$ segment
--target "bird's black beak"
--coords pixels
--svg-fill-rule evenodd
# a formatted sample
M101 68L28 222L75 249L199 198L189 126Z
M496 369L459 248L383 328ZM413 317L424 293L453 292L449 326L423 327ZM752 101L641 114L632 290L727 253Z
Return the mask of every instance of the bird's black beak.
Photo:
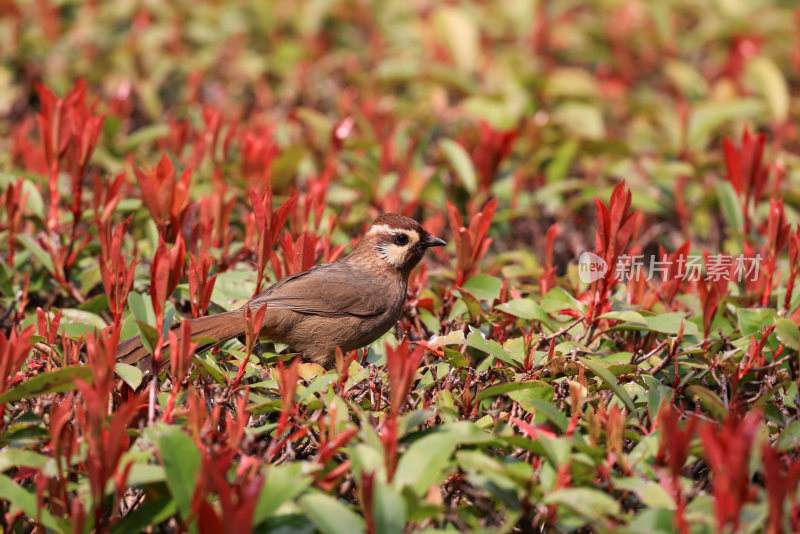
M426 248L441 246L445 246L446 242L439 238L428 235L423 242L423 243Z

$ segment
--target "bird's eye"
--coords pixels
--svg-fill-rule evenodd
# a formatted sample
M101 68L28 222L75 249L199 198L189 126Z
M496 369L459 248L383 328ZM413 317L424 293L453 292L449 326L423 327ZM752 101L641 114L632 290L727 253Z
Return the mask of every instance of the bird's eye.
M394 242L399 245L406 245L408 242L408 236L405 234L396 234L394 237Z

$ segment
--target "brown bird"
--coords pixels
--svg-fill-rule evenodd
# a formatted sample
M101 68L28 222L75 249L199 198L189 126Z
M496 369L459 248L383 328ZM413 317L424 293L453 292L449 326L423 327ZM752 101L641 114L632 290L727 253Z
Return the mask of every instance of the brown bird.
M251 299L242 308L222 313L188 320L193 338L211 338L216 344L245 334L244 308L249 305L254 314L261 306L267 306L259 337L286 344L309 360L327 368L332 365L337 346L345 352L368 345L388 331L399 319L405 304L409 273L421 260L427 248L447 244L442 239L432 236L415 220L396 214L385 214L378 217L351 253L334 262L317 265L304 272L286 277ZM118 357L122 362L132 364L150 355L138 336L124 341L118 346ZM200 350L208 348L214 344L205 344ZM179 333L179 324L172 329Z

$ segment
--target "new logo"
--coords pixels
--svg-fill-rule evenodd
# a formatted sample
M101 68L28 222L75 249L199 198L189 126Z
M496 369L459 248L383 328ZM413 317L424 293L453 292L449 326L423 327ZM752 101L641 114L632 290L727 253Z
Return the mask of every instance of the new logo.
M603 278L608 270L608 264L603 258L591 252L582 252L579 258L578 265L578 274L581 281L588 284Z

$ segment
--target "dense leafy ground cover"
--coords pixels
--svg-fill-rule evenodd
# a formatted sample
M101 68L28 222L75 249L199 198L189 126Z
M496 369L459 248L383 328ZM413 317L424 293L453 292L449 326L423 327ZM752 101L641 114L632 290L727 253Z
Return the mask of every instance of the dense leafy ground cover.
M136 532L146 529L200 532L403 532L419 530L697 532L800 531L798 377L800 159L795 122L800 111L800 16L788 1L711 0L552 2L311 1L237 2L71 2L8 0L0 3L0 521L5 531ZM384 210L412 215L450 242L412 275L406 312L398 327L366 351L341 355L332 371L293 361L282 349L247 338L195 356L188 344L162 354L169 363L154 383L137 368L114 363L117 341L140 332L158 347L175 319L232 309L276 279L345 254L368 222ZM577 258L590 250L611 268L589 284Z

